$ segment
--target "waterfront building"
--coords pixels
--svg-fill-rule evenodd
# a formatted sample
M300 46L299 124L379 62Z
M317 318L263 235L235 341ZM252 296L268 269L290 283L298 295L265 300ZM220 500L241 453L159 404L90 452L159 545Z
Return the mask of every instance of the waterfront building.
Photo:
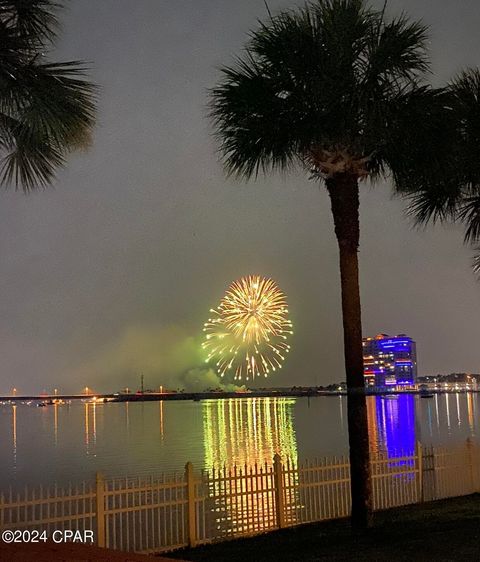
M410 337L404 334L392 337L386 334L379 334L374 337L363 338L364 373L366 386L373 386L378 388L399 386L404 387L416 385L417 369L416 342Z
M418 377L417 382L420 389L428 390L457 391L477 391L480 387L480 374L468 373L452 373L443 375L441 374Z

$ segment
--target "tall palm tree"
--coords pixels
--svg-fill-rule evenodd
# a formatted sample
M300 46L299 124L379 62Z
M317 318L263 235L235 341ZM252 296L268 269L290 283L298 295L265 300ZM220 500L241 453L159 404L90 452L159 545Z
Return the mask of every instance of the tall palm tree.
M363 360L358 261L359 235L359 184L391 176L395 190L409 194L437 190L448 192L450 188L442 174L450 144L441 135L445 121L453 124L453 117L446 110L447 90L431 88L425 81L430 66L426 51L427 31L422 23L409 20L405 15L387 21L384 11L373 10L362 0L317 0L303 7L271 16L252 33L243 55L221 70L221 77L211 92L211 114L227 173L246 178L274 170L286 170L298 165L307 171L311 179L323 182L329 195L335 231L339 249L345 361L348 395L348 415L353 525L362 528L371 523L372 491Z
M13 185L26 191L47 186L53 180L56 169L64 164L66 156L71 151L88 145L94 121L95 105L95 87L85 79L85 67L80 61L54 62L48 61L45 54L57 35L58 25L57 12L62 4L53 0L0 0L0 183L6 186Z

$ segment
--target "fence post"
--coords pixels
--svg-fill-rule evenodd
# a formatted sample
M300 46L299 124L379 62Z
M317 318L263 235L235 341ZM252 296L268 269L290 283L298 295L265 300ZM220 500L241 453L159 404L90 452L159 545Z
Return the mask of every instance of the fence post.
M187 491L187 518L188 540L189 547L194 547L196 544L196 522L195 489L194 470L192 462L187 462L185 466L185 479Z
M105 482L103 474L100 472L96 472L96 525L97 529L96 536L96 540L97 546L102 547L106 547L105 540Z
M285 527L285 513L284 490L283 467L280 455L278 453L274 455L273 471L274 481L274 490L276 514L276 522L279 529Z
M418 468L418 494L419 502L422 503L424 502L424 489L423 466L423 449L420 441L417 441L416 444L417 470Z
M442 499L439 492L440 486L439 476L442 472L440 470L437 475L437 448L431 445L432 462L433 486L432 484L433 491L432 500Z
M472 461L474 484L474 492L476 493L480 492L480 451L477 443L473 440L471 440L472 448L471 446L472 457Z
M467 456L469 469L469 473L471 489L472 493L477 491L476 486L474 475L473 454L473 442L469 436L466 440Z

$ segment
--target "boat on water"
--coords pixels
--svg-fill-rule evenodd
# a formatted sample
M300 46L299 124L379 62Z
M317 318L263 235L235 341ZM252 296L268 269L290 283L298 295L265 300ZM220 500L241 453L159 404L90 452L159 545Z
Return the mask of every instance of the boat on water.
M70 401L65 401L61 399L49 399L36 403L37 407L44 407L54 405L60 405L69 404L72 402Z
M420 392L420 397L423 398L433 398L434 396L434 394L429 392Z

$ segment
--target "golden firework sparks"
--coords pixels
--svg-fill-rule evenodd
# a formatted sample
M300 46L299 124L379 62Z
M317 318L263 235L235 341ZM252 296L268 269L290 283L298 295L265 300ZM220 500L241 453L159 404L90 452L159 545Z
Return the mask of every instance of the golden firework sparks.
M288 317L288 309L285 296L272 279L255 276L248 276L233 282L228 289L219 306L211 311L214 315L204 324L205 339L202 345L208 354L207 362L215 361L217 372L222 376L233 373L236 380L254 378L258 376L266 376L271 372L281 368L285 355L290 349L287 340L292 331L292 324Z

